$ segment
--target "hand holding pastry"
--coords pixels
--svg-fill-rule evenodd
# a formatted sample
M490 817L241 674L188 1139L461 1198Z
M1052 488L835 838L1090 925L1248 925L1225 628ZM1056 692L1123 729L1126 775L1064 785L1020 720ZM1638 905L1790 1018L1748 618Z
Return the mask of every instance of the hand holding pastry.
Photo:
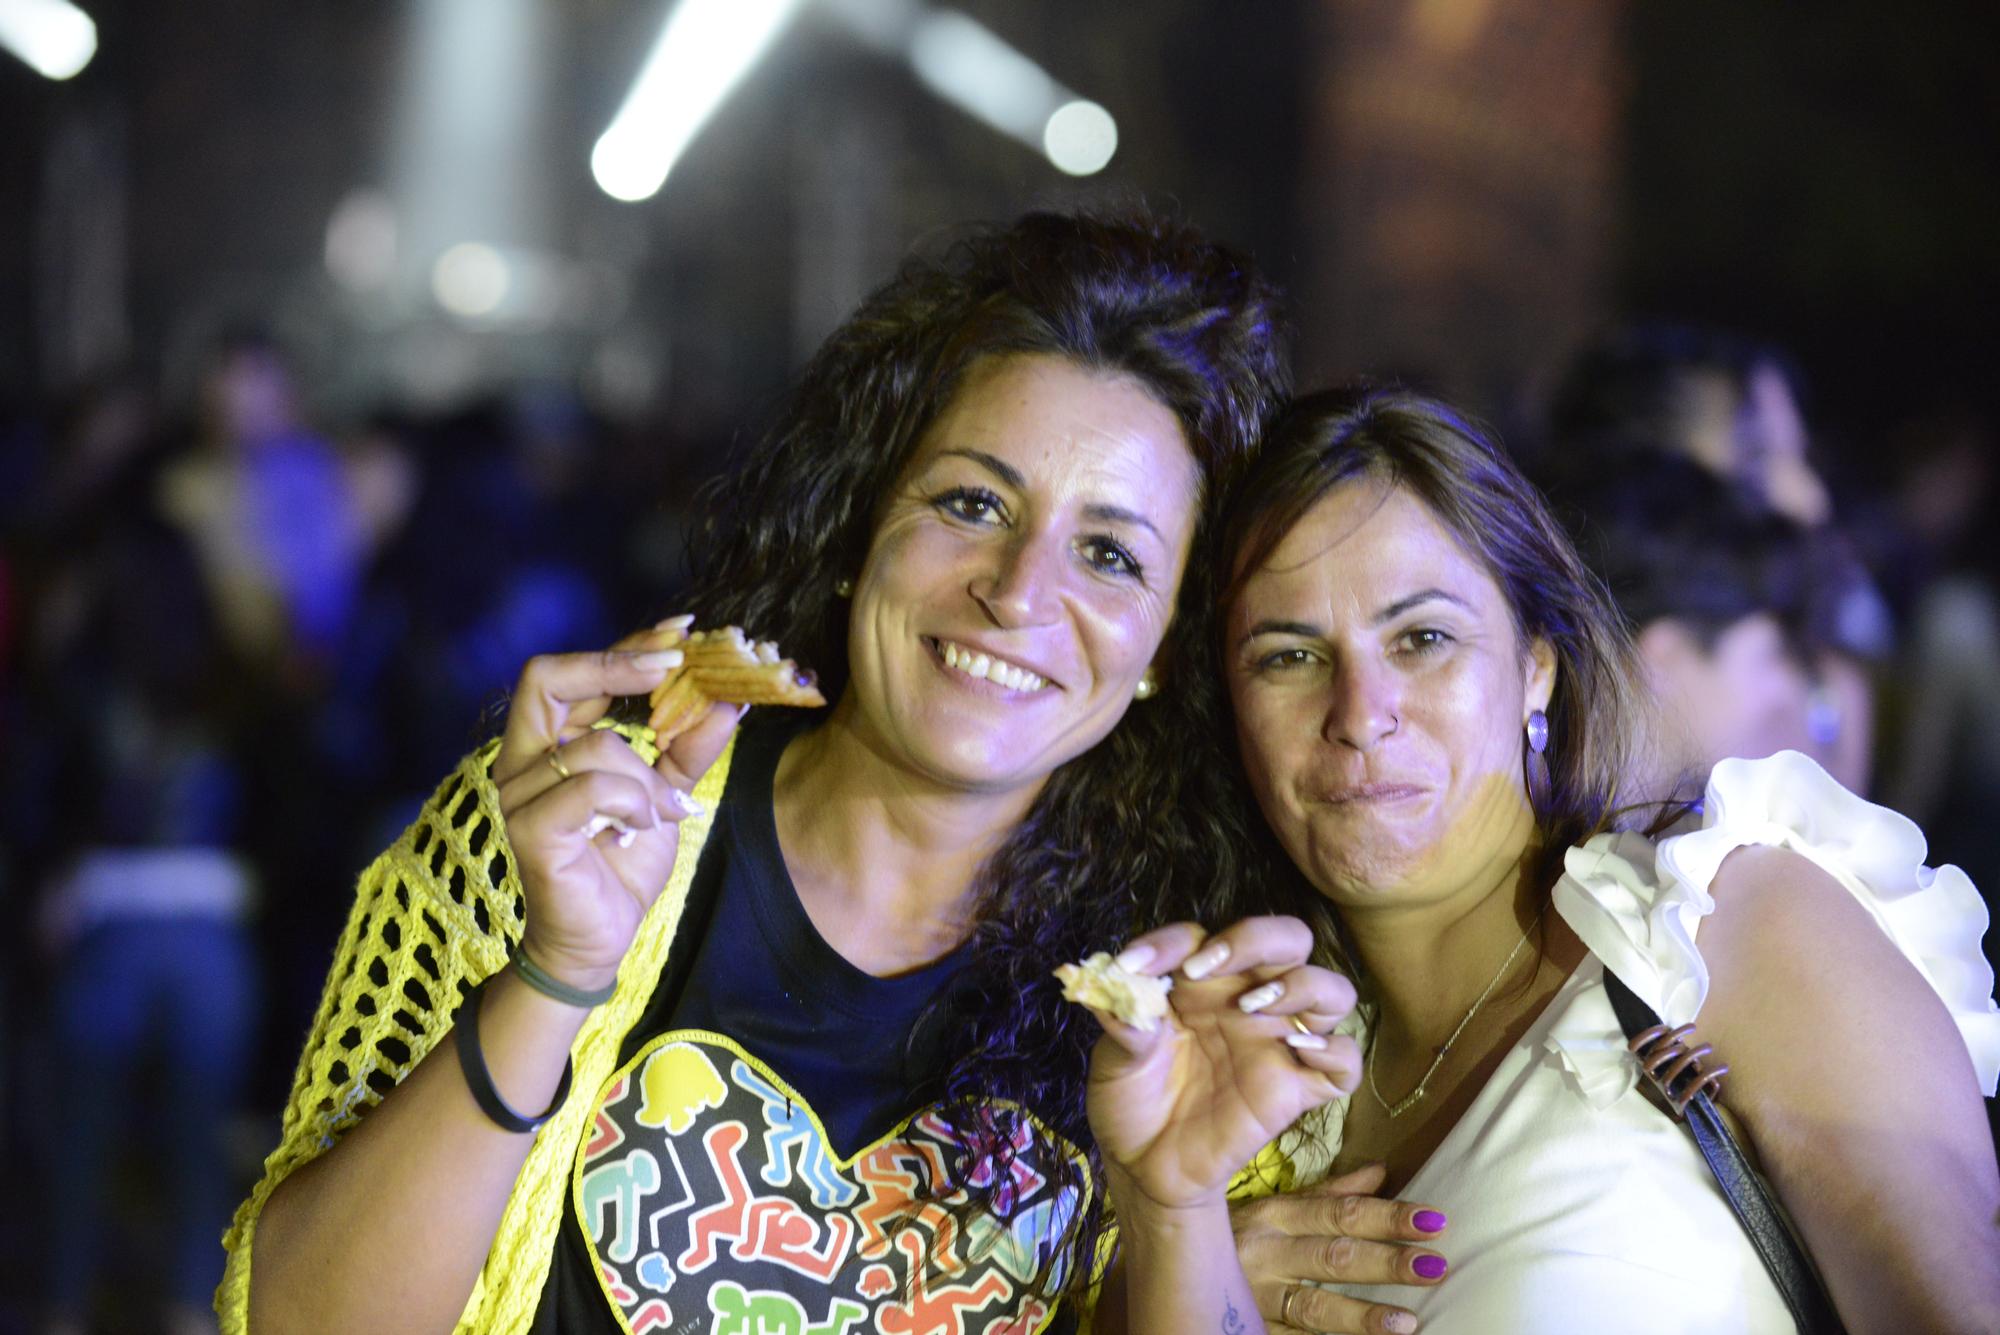
M1211 937L1198 924L1175 924L1136 938L1116 959L1123 972L1154 979L1178 970L1162 1024L1149 1031L1094 1003L1091 1008L1106 1030L1094 1053L1088 1095L1089 1119L1120 1197L1121 1213L1141 1203L1171 1210L1219 1202L1231 1176L1310 1108L1353 1091L1361 1071L1360 1053L1352 1038L1330 1032L1354 1005L1355 989L1346 978L1307 962L1313 945L1311 930L1293 917L1246 919Z
M629 637L602 652L538 656L526 665L511 701L503 738L492 767L508 839L527 900L523 944L540 966L572 987L590 991L611 983L645 913L668 881L677 854L679 822L695 810L691 789L724 747L743 711L736 705L714 705L686 723L651 765L618 733L598 726L619 697L647 694L682 664L690 618L680 617Z

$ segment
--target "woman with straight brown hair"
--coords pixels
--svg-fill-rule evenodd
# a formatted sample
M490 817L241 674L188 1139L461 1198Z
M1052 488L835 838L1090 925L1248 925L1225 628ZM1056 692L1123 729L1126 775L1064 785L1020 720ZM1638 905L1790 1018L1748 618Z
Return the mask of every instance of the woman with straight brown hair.
M1292 881L1301 913L1319 917L1360 985L1362 1003L1347 1026L1366 1052L1362 1090L1302 1129L1339 1171L1384 1162L1387 1191L1433 1202L1451 1217L1450 1278L1436 1288L1334 1292L1253 1266L1258 1307L1280 1329L1347 1330L1365 1301L1410 1301L1425 1331L1789 1332L1795 1319L1685 1129L1653 1104L1611 998L1615 979L1670 1025L1692 1025L1730 1061L1726 1103L1819 1266L1840 1320L1855 1331L2000 1331L2000 1180L1980 1098L2000 1074L2000 1018L1978 942L1987 915L1975 890L1956 868L1926 868L1922 835L1909 821L1850 794L1798 753L1718 764L1697 801L1660 801L1673 785L1652 772L1651 706L1622 616L1497 442L1446 404L1392 389L1310 395L1282 417L1226 515L1225 669L1246 775L1273 833L1271 876ZM1675 1051L1696 1058L1673 1091L1721 1074L1692 1037Z

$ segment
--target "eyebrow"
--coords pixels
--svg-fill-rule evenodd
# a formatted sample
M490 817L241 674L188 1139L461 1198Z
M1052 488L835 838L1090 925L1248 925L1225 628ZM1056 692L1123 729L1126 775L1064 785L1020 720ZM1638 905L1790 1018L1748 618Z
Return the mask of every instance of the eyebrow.
M1455 605L1468 612L1474 611L1471 605L1456 595L1439 588L1432 587L1420 591L1401 599L1377 612L1371 620L1372 625L1379 626L1426 602L1433 601L1443 601Z
M973 461L991 472L1005 484L1018 490L1026 487L1026 477L1010 463L985 451L967 448L957 448L941 451L941 456L957 456ZM1108 503L1094 503L1085 506L1084 515L1093 520L1126 524L1145 528L1162 543L1166 541L1158 529L1146 516L1128 508Z
M1464 599L1439 588L1429 588L1404 597L1380 610L1371 619L1371 626L1383 625L1415 607L1431 601L1445 601L1471 612L1475 610ZM1324 636L1324 628L1316 624L1298 621L1267 619L1257 622L1239 641L1239 647L1263 635L1290 635L1311 638Z
M1291 635L1309 638L1317 638L1323 633L1321 627L1310 623L1266 619L1257 623L1239 640L1239 647L1261 636L1268 635Z
M1025 486L1025 477L1020 471L1007 462L987 452L966 448L941 451L941 455L962 457L980 464L996 475L1003 483L1018 489Z
M1165 543L1164 538L1150 520L1135 511L1115 505L1097 503L1086 506L1084 513L1088 518L1143 527L1152 533L1155 538Z

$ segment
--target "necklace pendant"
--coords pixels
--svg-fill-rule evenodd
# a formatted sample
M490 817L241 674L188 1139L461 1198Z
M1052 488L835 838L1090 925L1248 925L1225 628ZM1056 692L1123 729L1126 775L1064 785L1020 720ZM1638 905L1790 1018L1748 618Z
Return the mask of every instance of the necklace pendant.
M1524 948L1541 918L1540 913L1523 934L1447 1039L1435 1049L1435 1058L1413 1091L1404 1098L1392 1104L1382 1095L1376 1080L1375 1049L1380 1030L1370 1034L1364 1061L1367 1083L1371 1093L1390 1119L1397 1118L1421 1101L1427 1093L1428 1081L1436 1075L1449 1052L1481 1009Z

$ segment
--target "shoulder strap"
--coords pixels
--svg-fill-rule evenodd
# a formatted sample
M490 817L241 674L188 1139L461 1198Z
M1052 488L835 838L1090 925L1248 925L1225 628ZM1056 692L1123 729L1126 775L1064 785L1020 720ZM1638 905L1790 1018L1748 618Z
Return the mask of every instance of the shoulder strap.
M1774 1199L1723 1120L1708 1092L1701 1092L1686 1104L1686 1122L1699 1150L1804 1335L1844 1335L1845 1329L1807 1252L1798 1239L1781 1205ZM1604 984L1627 1039L1662 1024L1658 1015L1607 968Z

